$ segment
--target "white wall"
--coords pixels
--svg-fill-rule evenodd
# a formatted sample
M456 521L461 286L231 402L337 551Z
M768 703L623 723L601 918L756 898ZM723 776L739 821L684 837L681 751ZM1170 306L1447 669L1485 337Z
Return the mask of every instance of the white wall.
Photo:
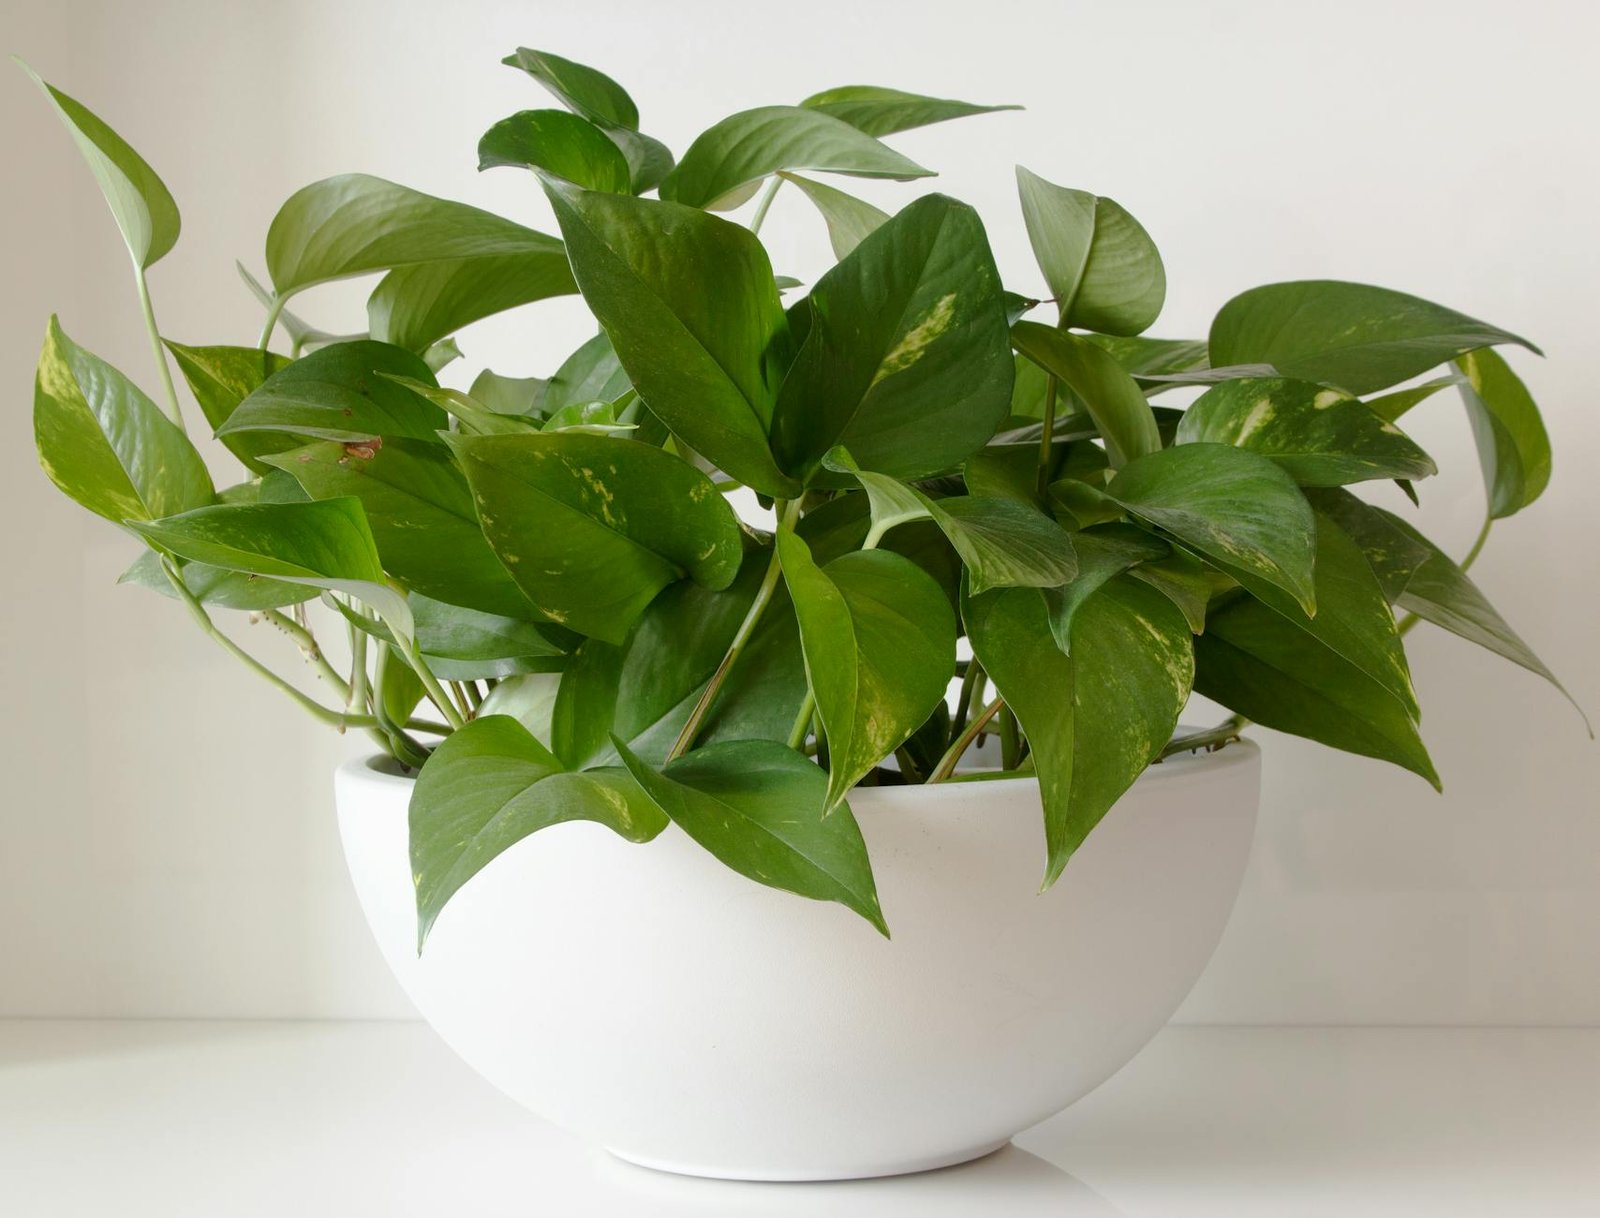
M545 104L535 86L495 61L521 42L601 65L632 89L650 130L679 146L725 112L859 80L1030 108L900 137L906 152L946 171L938 186L981 206L1010 284L1036 285L1011 187L1012 163L1116 197L1143 219L1163 248L1173 285L1159 334L1198 336L1222 300L1262 280L1331 275L1411 289L1536 338L1550 359L1517 361L1548 416L1557 451L1553 489L1535 509L1501 527L1477 571L1485 588L1590 709L1600 710L1596 537L1600 423L1594 400L1597 169L1593 53L1600 26L1587 3L1316 4L860 3L522 3L349 0L271 5L147 0L140 4L7 1L0 42L103 114L157 165L185 210L184 240L151 277L164 330L182 342L251 342L260 316L232 277L235 256L257 265L268 219L291 189L335 171L369 171L549 226L533 183L511 172L473 173L476 135L506 112ZM116 233L68 141L18 72L0 73L9 188L0 197L0 366L11 404L0 454L3 675L0 679L0 1015L402 1015L347 892L331 817L328 767L349 750L207 645L172 603L112 584L133 545L60 499L33 466L28 419L31 370L46 316L149 385L150 365ZM1424 628L1410 650L1445 796L1388 767L1270 736L1262 830L1245 893L1223 949L1183 1014L1194 1020L1600 1023L1600 754L1559 698L1523 672ZM1447 474L1423 488L1430 530L1464 550L1482 510L1474 457L1460 411L1441 397L1416 428ZM551 304L478 327L465 344L471 357L512 373L546 372L588 329L576 311ZM813 278L827 258L820 225L797 197L782 197L767 225L779 270ZM343 327L359 317L360 292L341 288L303 299L312 319ZM888 186L861 191L883 203L910 195Z

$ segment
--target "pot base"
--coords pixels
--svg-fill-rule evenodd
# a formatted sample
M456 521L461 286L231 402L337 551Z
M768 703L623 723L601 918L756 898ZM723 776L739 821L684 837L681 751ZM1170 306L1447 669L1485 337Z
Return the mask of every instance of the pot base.
M605 1148L609 1154L631 1165L664 1173L708 1179L770 1183L797 1183L879 1178L928 1172L972 1162L996 1153L1011 1144L1011 1138L1000 1141L914 1159L892 1161L873 1166L820 1167L792 1170L758 1167L714 1166L653 1159L610 1147Z

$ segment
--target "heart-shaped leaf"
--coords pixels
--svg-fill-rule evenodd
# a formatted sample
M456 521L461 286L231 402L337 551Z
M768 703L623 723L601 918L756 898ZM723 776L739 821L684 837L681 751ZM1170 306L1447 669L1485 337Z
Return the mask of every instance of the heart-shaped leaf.
M1217 366L1258 363L1271 365L1281 376L1335 385L1356 395L1379 391L1475 349L1494 344L1515 343L1536 351L1532 344L1511 333L1414 296L1363 284L1326 280L1278 283L1251 289L1230 300L1215 317L1210 334L1210 362Z
M963 615L975 655L1025 731L1039 778L1044 809L1048 858L1043 887L1051 886L1092 829L1167 744L1190 691L1194 671L1191 635L1181 613L1157 591L1124 577L1115 577L1078 607L1071 625L1070 655L1056 647L1044 598L1035 590L1005 589L963 600Z
M116 523L166 516L211 502L215 489L201 457L181 429L119 371L73 342L52 316L37 367L34 402L34 431L40 465L58 488L87 509Z
M1466 380L1459 386L1479 452L1488 497L1490 518L1506 518L1537 500L1549 483L1552 459L1550 441L1538 409L1523 383L1497 353L1486 348L1466 354L1455 362Z
M780 743L750 740L710 745L678 759L658 773L629 752L619 740L614 743L631 773L659 808L693 839L730 868L765 885L813 899L837 902L858 913L888 938L863 838L847 805L841 804L826 818L818 812L828 782L819 767Z
M1274 459L1302 486L1334 486L1380 478L1418 479L1437 473L1435 463L1393 424L1378 417L1364 403L1340 391L1303 381L1278 378L1233 380L1210 388L1185 411L1176 435L1177 443L1210 442L1236 445Z
M472 721L442 741L419 773L409 805L410 852L417 899L419 953L442 909L460 888L503 851L538 830L567 821L591 820L634 842L650 841L667 825L667 819L626 772L618 769L571 773L514 718L492 714Z
M1160 255L1145 229L1115 201L1086 192L1057 186L1018 165L1017 178L1025 223L1037 262L1056 301L1062 324L1114 335L1136 335L1153 324L1165 300L1166 278Z
M846 122L816 110L792 106L767 106L730 115L698 136L659 187L663 199L694 207L715 207L739 200L740 192L778 170L809 170L863 177L903 180L932 176L931 172Z
M867 236L889 220L889 215L871 204L825 184L792 173L782 172L779 176L795 184L814 204L826 223L831 245L836 259L843 259Z
M450 442L471 484L484 534L515 582L545 616L577 632L620 644L636 617L662 588L687 574L708 587L723 588L734 580L741 562L740 529L731 508L704 474L684 460L649 445L573 432L488 436L451 435Z
M146 161L104 122L79 102L46 82L19 59L14 60L41 89L74 140L99 185L133 259L140 269L148 268L170 251L179 236L181 224L178 207L166 186Z
M523 47L503 59L502 63L522 70L542 85L572 112L600 125L636 130L639 124L638 110L632 99L616 81L601 71L550 53Z
M847 448L862 468L908 479L927 476L953 466L986 443L1008 411L1012 367L999 279L981 222L972 208L938 194L914 202L866 238L818 282L810 294L810 329L780 391L773 420L773 442L785 467L801 479L813 477L826 453L838 444Z
M1011 328L1012 340L1018 351L1060 381L1083 405L1103 438L1113 468L1161 449L1160 435L1150 405L1132 377L1111 356L1085 338L1033 322L1019 321Z
M448 450L435 443L392 438L376 449L355 449L336 443L317 443L266 458L268 464L291 474L314 500L354 496L363 505L384 569L416 593L483 612L526 620L534 611L483 536L467 482Z
M1313 566L1315 528L1312 509L1287 473L1267 458L1228 445L1195 443L1149 453L1126 465L1106 488L1110 498L1141 519L1172 534L1232 574L1240 572L1286 592L1309 614L1316 612Z
M230 346L190 347L167 341L165 345L173 355L203 414L214 430L223 426L243 399L259 387L268 376L287 366L290 361L281 355L257 349ZM230 434L221 440L252 473L263 474L270 468L259 457L295 446L299 440L291 435L266 432Z
M417 355L390 344L362 340L325 346L272 374L238 405L217 433L224 437L254 432L291 433L301 437L361 445L380 439L408 437L433 442L447 423L445 412L422 395L390 378L401 377L433 386L433 373Z
M785 580L794 602L808 677L828 741L830 769L826 790L826 809L838 806L851 787L911 735L942 698L955 670L955 623L948 601L932 578L905 557L880 550L850 552L819 568L804 541L787 530L779 530L777 543Z
M500 166L541 170L586 189L625 194L631 191L631 170L621 150L593 123L579 115L561 110L526 110L499 121L481 137L478 146L479 170Z
M931 97L878 86L856 85L836 87L815 94L800 102L801 106L841 120L869 135L879 137L963 117L1023 108L1017 105L984 106L961 101Z
M681 440L735 478L762 493L786 499L799 489L775 464L767 439L777 379L786 348L787 326L765 250L746 229L691 208L607 194L553 189L549 190L584 299L605 328L623 367L650 408Z

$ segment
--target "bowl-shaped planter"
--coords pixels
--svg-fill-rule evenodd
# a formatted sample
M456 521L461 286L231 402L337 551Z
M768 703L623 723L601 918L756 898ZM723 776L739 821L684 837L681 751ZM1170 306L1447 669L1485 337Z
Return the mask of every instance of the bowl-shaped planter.
M983 1155L1084 1095L1131 1059L1179 1005L1211 955L1235 900L1252 837L1258 799L1259 750L1247 741L1210 754L1181 755L1147 771L1090 837L1059 884L1037 894L1042 854L1038 783L1029 778L857 790L851 795L895 937L887 942L848 910L749 884L673 828L643 850L588 822L553 827L533 847L510 850L459 893L418 958L406 812L412 784L379 758L348 763L338 774L338 810L345 849L358 895L387 960L418 1009L457 1053L494 1084L537 1113L639 1164L698 1175L771 1180L810 1180L894 1174L943 1166Z

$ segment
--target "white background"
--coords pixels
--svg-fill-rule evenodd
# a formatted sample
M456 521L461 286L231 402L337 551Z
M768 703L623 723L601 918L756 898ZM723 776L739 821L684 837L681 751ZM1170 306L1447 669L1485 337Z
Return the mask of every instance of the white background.
M648 130L678 147L726 112L860 81L1029 108L896 137L907 154L944 171L938 187L980 206L1009 285L1037 287L1012 192L1012 164L1119 199L1162 245L1172 287L1157 334L1200 337L1223 300L1258 281L1333 275L1411 290L1535 338L1550 358L1511 356L1544 407L1557 451L1552 489L1534 509L1500 527L1474 574L1586 706L1600 711L1595 471L1600 469L1600 408L1595 400L1597 95L1592 58L1600 26L1587 3L977 3L516 3L362 0L267 4L5 0L0 43L103 115L154 163L184 208L184 239L151 276L163 330L183 343L252 343L261 317L231 271L237 256L259 269L266 225L296 187L332 173L363 170L551 227L532 180L507 170L474 174L476 136L505 113L549 104L534 84L496 61L520 42L600 65L633 91ZM29 424L31 369L51 310L74 338L155 387L119 238L70 142L20 72L0 72L7 188L0 196L0 377L6 405L0 456L0 649L0 1015L403 1016L348 891L332 820L329 767L350 750L211 647L172 602L113 582L136 548L59 497L34 466ZM1181 1018L1225 1022L1600 1024L1600 753L1560 697L1520 670L1424 627L1410 645L1428 742L1447 786L1442 799L1409 774L1269 734L1262 831L1233 927ZM1446 474L1422 488L1429 531L1461 553L1483 510L1475 459L1459 407L1441 394L1413 425ZM510 374L546 373L589 329L572 307L546 303L468 332L468 357ZM812 280L827 262L820 223L793 194L781 197L766 228L778 270ZM362 291L337 286L293 306L334 329L360 328ZM859 188L894 207L916 188ZM286 640L251 640L293 662Z

